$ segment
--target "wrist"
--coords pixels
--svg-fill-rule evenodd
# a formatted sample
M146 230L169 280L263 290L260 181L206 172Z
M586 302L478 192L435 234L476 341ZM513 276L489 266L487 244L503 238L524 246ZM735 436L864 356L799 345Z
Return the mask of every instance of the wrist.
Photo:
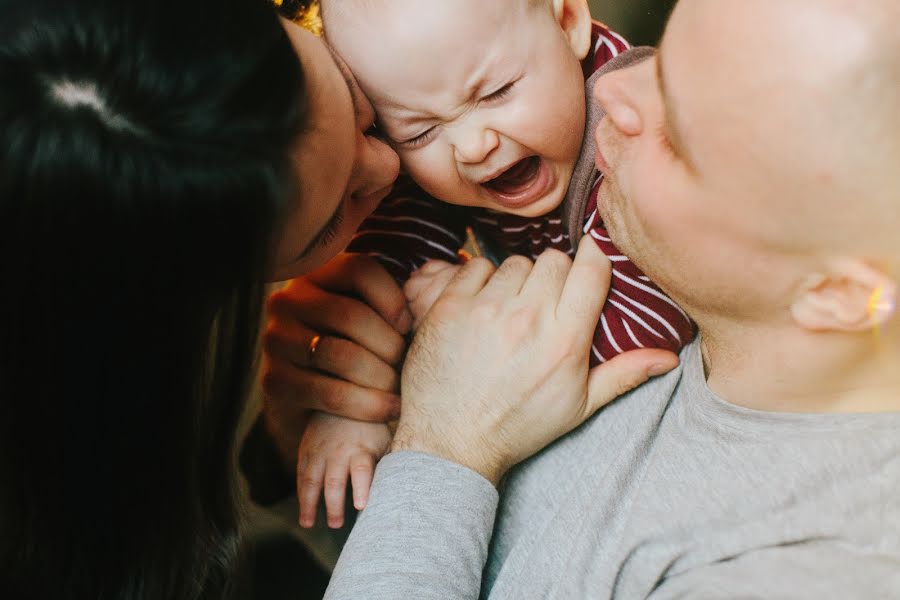
M395 433L388 452L414 451L432 455L455 463L474 471L483 477L496 488L508 467L498 458L484 448L472 452L474 444L453 444L439 443L435 436L421 435L400 424ZM469 451L456 450L457 447L469 448Z

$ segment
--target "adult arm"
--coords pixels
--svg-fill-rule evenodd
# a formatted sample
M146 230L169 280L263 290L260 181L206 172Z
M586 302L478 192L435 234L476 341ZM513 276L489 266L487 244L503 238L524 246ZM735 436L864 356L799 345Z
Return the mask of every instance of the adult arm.
M678 358L662 350L644 350L623 354L589 372L588 362L593 326L598 318L610 276L609 262L590 240L584 240L573 263L560 252L545 252L534 265L519 256L508 260L497 271L485 260L475 259L464 266L431 309L411 345L401 382L404 405L391 451L377 469L369 504L352 532L332 579L327 598L477 598L497 501L494 486L508 469L577 426L604 404L648 378L673 368Z

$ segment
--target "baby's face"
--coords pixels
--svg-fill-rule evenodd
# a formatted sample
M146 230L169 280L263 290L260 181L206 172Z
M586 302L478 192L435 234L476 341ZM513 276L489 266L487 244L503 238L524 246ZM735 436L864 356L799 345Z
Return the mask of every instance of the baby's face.
M399 154L405 170L432 196L453 204L482 207L527 216L543 215L557 207L565 196L582 141L585 118L584 81L580 61L548 3L519 0L391 0L325 10L325 26L329 41L350 67L377 111L378 125Z

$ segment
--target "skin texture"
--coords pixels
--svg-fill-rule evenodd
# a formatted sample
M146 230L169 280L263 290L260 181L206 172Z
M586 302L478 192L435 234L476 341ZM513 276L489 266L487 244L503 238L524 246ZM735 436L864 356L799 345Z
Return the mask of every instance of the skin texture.
M698 321L710 387L725 399L754 409L805 412L897 411L900 388L895 366L900 358L900 335L894 314L900 249L895 233L900 211L896 198L898 152L895 107L898 34L881 24L896 21L896 4L883 0L861 7L843 0L694 0L678 5L661 46L661 68L654 59L600 79L594 96L608 114L595 133L604 153L597 161L607 180L601 190L600 210L615 242ZM534 347L515 335L525 329L546 348L579 348L577 338L556 339L531 309L552 306L541 318L559 317L561 265L542 283L543 297L523 293L531 268L520 263L501 270L500 281L517 281L501 295L485 284L490 268L479 260L459 272L432 307L407 358L402 387L404 406L393 448L429 451L472 468L493 480L513 463L563 432L592 409L588 384L567 388L587 376L564 357L541 355L554 370L545 372ZM541 392L550 382L570 392L577 407L552 422L531 422L530 415L542 415ZM750 47L779 47L779 60L745 50ZM808 24L808 35L796 36L797 22ZM506 378L511 366L528 379ZM515 398L500 410L496 398ZM569 279L582 280L586 270L578 269ZM666 79L665 100L657 71ZM473 423L472 414L494 416ZM596 301L596 274L589 299ZM582 304L576 315L591 317Z
M323 41L291 22L282 22L301 60L310 91L311 127L299 140L293 156L300 192L296 206L289 214L281 235L273 280L284 280L318 267L344 248L359 225L389 192L397 175L399 166L396 154L380 140L369 135L374 119L373 109L359 90L349 71L328 49ZM330 228L328 235L316 237L340 205L341 217L337 227Z
M583 75L579 61L587 54L590 34L590 16L585 1L531 2L527 0L500 0L487 3L476 0L439 0L425 3L411 0L386 3L361 3L353 8L324 6L325 27L329 40L351 68L377 111L379 126L401 158L404 169L432 196L454 204L491 208L525 216L543 215L557 207L564 197L581 147L584 125ZM543 194L526 205L512 208L503 205L482 183L527 157L540 156L549 170L550 181Z
M400 386L404 404L391 450L416 450L442 456L475 470L495 485L509 468L574 428L602 406L652 376L662 374L677 365L677 357L663 350L642 350L625 353L589 371L587 359L593 332L588 326L598 320L612 273L609 262L590 237L581 242L574 262L561 252L547 251L534 264L522 257L511 257L496 270L486 259L474 259L461 268L432 307L410 347Z
M608 180L601 189L600 209L616 243L699 322L710 388L727 400L753 409L802 412L900 411L898 323L893 311L900 253L895 226L899 218L896 127L870 127L870 123L897 123L889 102L896 93L897 55L898 34L880 25L898 16L895 2L875 2L863 9L842 0L694 0L678 5L660 48L667 96L664 104L655 59L600 79L594 95L609 115L595 132L605 155L597 159ZM503 323L508 303L468 305L477 284L460 292L453 280L432 307L407 357L407 366L422 360L437 365L465 365L465 376L429 371L404 372L401 386L404 406L393 448L422 449L457 461L493 478L521 456L509 441L540 426L511 431L522 418L506 416L491 423L470 423L472 414L496 411L489 391L496 384L519 392L518 382L487 375L496 355L515 364L502 345L523 342L506 326L485 349L467 344L462 328L448 338L423 333L467 321L489 332L493 322ZM751 44L782 49L779 62L745 50ZM861 95L858 87L833 85L847 79L871 85ZM797 22L816 25L809 35L795 36ZM524 330L542 330L513 310ZM849 112L847 121L833 119L838 106ZM434 406L449 397L444 412ZM765 100L766 111L752 110Z
M895 3L877 2L863 10L846 1L696 0L678 4L659 49L659 58L604 77L596 84L595 97L608 114L595 133L603 153L597 164L607 177L600 191L599 209L615 243L697 321L702 335L710 387L728 400L751 408L805 412L897 410L898 325L892 317L899 253L893 224L898 222L896 154L898 128L872 129L866 120L897 124L882 100L896 94L896 69L872 70L885 61L884 48L896 48L898 34L878 26L898 12ZM779 61L745 49L778 46ZM872 311L870 303L878 293L882 309ZM796 36L796 24L803 22L806 35Z
M325 23L330 43L351 64L360 86L376 104L381 132L387 135L410 175L431 194L454 203L496 208L528 215L543 214L557 207L565 194L580 149L584 125L583 77L580 62L589 48L590 16L584 1L530 2L522 0L467 4L449 0L438 2L394 2L350 6L325 4ZM343 525L344 487L351 480L356 509L364 508L374 465L386 450L387 428L354 420L341 422L324 415L314 415L306 427L298 461L297 478L301 526L313 526L319 497L324 494L329 526ZM507 210L478 182L535 153L543 158L552 175L546 194L519 210ZM345 397L347 385L333 379L328 390L318 384L318 399ZM397 143L420 132L424 126L436 133L427 143ZM430 293L419 298L416 306L427 304L422 315L444 287L432 284ZM448 17L462 11L483 16L473 22ZM309 339L322 329L314 328L293 339ZM327 312L327 305L319 302L308 314ZM373 395L352 379L357 385L355 396ZM353 352L365 355L367 346L360 342ZM323 379L322 375L306 373L302 377ZM346 327L339 333L353 340ZM438 283L449 282L450 271ZM327 336L328 344L339 341Z
M316 269L344 248L358 225L389 191L400 166L396 155L385 143L369 135L375 115L349 71L321 40L291 22L282 22L301 60L311 93L310 97L311 127L299 139L293 156L300 193L280 236L273 279L285 279L301 273L309 273L272 296L268 304L269 320L263 339L265 354L262 376L264 399L262 417L288 473L296 470L298 444L313 408L372 421L385 421L399 412L397 363L405 350L403 336L411 322L402 291L376 263L364 257L350 257ZM324 336L314 363L307 359L309 343L315 332L340 334L351 331L346 340ZM343 217L329 236L318 235L340 205Z

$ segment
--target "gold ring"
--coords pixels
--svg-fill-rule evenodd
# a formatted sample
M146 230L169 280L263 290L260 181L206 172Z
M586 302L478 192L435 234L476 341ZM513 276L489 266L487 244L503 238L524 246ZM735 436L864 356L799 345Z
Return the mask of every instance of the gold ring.
M309 354L311 359L315 355L317 347L321 340L321 335L316 335L309 341Z

